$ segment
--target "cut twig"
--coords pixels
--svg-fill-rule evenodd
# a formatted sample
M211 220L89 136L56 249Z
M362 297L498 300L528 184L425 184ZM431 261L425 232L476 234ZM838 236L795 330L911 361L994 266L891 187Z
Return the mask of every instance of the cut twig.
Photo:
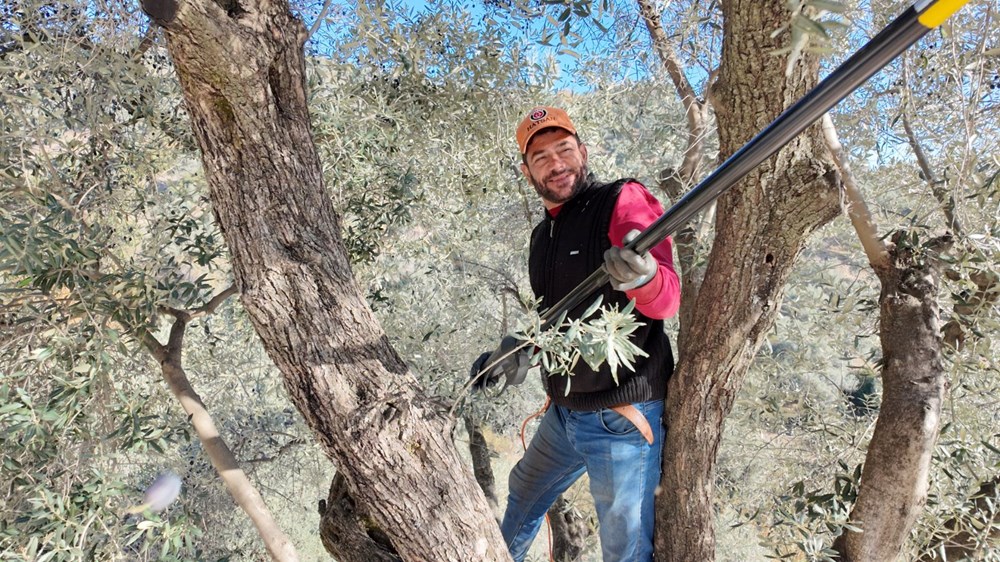
M870 263L874 268L885 267L889 264L889 249L879 236L878 229L873 216L867 206L858 186L829 113L822 117L822 131L828 148L840 174L843 187L844 205Z

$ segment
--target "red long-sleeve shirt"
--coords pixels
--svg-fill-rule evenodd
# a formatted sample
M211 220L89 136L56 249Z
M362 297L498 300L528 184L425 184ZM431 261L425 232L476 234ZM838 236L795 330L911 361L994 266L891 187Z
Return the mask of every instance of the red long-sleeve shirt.
M625 292L626 296L635 300L637 310L651 319L664 319L672 317L678 310L680 302L680 282L672 262L672 240L668 236L664 241L651 249L650 253L658 263L657 273L651 280L642 286ZM627 233L634 229L642 231L663 214L663 210L658 200L643 186L636 182L628 182L622 186L620 194L613 212L608 234L609 240L614 246L623 247L622 241ZM558 206L547 210L554 218L562 206Z

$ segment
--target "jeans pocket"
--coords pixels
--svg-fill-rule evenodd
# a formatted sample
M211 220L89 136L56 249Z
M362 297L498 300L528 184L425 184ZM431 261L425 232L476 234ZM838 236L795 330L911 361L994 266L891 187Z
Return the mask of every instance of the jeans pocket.
M631 433L637 432L638 428L628 419L617 412L609 408L599 410L598 415L601 425L608 433L616 435L625 435Z

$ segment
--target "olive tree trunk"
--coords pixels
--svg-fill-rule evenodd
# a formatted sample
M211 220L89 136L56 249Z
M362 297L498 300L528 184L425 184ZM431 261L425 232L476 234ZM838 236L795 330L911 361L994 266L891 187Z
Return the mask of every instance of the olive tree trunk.
M664 452L662 489L657 505L656 558L662 562L713 561L715 546L713 502L714 473L724 422L757 349L776 318L787 278L809 234L838 215L839 199L835 168L829 159L818 127L812 127L781 150L720 199L717 210L716 237L689 322L682 326L678 341L680 360L669 387L667 402L668 431ZM801 58L785 76L786 59L771 53L788 42L787 37L770 38L771 32L789 19L786 3L779 0L723 0L724 34L721 67L711 92L719 129L720 157L728 157L816 83L817 63L812 57Z
M451 440L452 422L422 392L413 374L390 346L355 281L340 236L339 219L324 188L320 162L312 137L306 101L303 46L308 33L283 0L143 0L143 9L164 27L169 52L179 77L193 129L200 148L214 212L229 248L234 276L244 306L269 355L283 375L286 390L322 446L349 483L353 498L389 538L403 560L510 560L488 504Z
M951 245L950 235L933 240L918 252L906 242L909 238L906 232L897 232L891 245L883 241L857 184L831 118L828 114L823 119L823 130L830 152L840 171L848 213L870 264L880 281L880 340L883 354L881 374L883 389L878 418L872 439L869 443L857 498L849 522L862 532L845 530L834 545L844 561L889 561L897 558L927 497L930 463L940 426L940 413L947 382L942 356L943 342L939 319L937 255Z
M883 355L881 375L883 390L878 419L867 451L856 502L851 512L850 523L862 531L846 531L836 545L844 560L849 562L892 561L898 557L927 496L931 458L940 427L940 414L947 381L943 362L936 275L933 266L914 260L914 249L898 244L908 236L903 232L896 236L897 246L891 249L888 264L873 265L882 285L880 297L880 337Z

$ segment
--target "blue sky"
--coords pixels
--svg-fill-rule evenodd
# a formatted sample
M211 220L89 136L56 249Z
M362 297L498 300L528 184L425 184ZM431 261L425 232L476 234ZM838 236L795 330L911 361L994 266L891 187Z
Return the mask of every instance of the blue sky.
M597 47L593 38L599 31L597 27L580 25L578 20L573 22L573 29L589 28L591 38L577 38L574 46L560 46L560 34L554 30L560 10L550 8L547 16L527 18L510 17L504 9L488 8L482 0L450 2L457 9L470 14L475 21L486 22L494 21L506 26L511 37L518 41L523 48L528 48L537 62L552 66L558 77L553 88L557 90L567 89L579 91L585 87L572 78L581 60L589 59ZM422 0L396 0L391 2L368 3L369 7L378 4L388 11L408 13L415 17L422 13L439 9L439 3ZM319 53L328 50L331 42L349 42L352 38L342 33L347 29L336 25L324 25L307 46ZM326 20L347 22L356 8L356 3L333 0L326 13ZM323 4L322 0L314 0L301 12L306 25L312 26ZM605 25L612 25L606 14L600 21ZM547 36L550 40L550 47L540 43Z

